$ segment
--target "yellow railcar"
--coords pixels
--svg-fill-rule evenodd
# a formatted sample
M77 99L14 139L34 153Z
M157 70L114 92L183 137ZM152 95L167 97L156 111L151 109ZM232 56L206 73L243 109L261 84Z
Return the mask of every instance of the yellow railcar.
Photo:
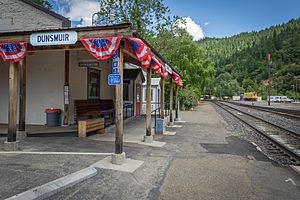
M257 93L255 92L246 92L248 93L244 93L244 100L253 101L253 100L256 101L257 99Z

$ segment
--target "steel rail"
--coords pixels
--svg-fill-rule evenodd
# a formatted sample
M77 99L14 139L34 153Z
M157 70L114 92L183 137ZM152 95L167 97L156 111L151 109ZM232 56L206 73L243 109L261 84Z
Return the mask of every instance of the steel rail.
M250 114L244 111L238 110L238 109L231 106L227 105L222 102L221 104L222 104L231 108L246 115L247 115L262 121L276 127L277 128L278 128L287 132L288 132L298 138L300 138L300 134L296 132L283 127L276 124L270 122L264 119Z
M227 109L223 107L227 105L223 105L225 104L220 105L219 103L213 102L213 103L221 108L236 118L256 131L267 139L271 141L270 142L278 146L287 154L296 159L297 159L298 162L300 162L300 157L297 153L285 146L281 143L271 137L260 130L243 119L234 114ZM227 106L230 108L232 107ZM253 117L252 115L249 116Z
M293 113L300 113L300 111L296 110L292 110L279 108L275 108L259 106L250 105L236 102L226 101L227 102L231 104L237 105L245 107L249 107L254 109L261 110L267 112L274 113L280 115L289 117L293 118L300 119L300 116L295 114L290 114Z

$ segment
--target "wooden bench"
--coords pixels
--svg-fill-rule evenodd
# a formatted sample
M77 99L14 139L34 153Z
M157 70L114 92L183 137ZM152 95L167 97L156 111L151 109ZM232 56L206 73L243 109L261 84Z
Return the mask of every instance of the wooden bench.
M93 118L95 119L90 119L79 121L78 122L78 137L82 138L86 138L87 133L93 131L97 131L98 134L103 134L105 133L104 124L104 119L102 118Z
M114 114L115 110L114 107L114 103L112 99L93 99L89 100L75 100L75 109L74 107L75 112L75 116L74 117L76 122L83 120L95 118L100 117L105 119L105 124L106 126L107 122L113 123L114 121Z

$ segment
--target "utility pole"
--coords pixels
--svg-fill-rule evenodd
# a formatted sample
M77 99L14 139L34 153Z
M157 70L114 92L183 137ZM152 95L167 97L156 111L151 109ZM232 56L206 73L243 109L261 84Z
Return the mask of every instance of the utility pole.
M294 97L293 99L295 103L296 99L296 94L295 89L295 85L292 85L293 89L293 93L294 95L293 94Z
M296 75L296 81L295 79L296 83L295 89L296 93L296 101L298 101L298 82L297 84L298 80L298 77Z
M271 63L271 55L272 54L268 53L268 106L270 106L270 91L271 79L270 81L271 77L270 67Z

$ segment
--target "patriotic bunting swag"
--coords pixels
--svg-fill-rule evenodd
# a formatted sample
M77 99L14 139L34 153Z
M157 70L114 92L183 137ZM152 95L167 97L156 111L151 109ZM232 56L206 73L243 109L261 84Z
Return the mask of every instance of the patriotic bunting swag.
M141 67L144 68L148 68L150 66L151 62L151 55L149 54L146 59L141 62Z
M25 42L20 42L16 43L0 43L0 55L5 62L17 62L21 60L25 57L27 48L27 43Z
M151 63L151 59L150 50L143 42L143 41L137 38L128 38L133 44L135 53L136 53L138 60L142 62L142 68L147 68L149 67Z
M180 76L179 77L179 73L178 75L177 73L173 71L172 74L174 79L177 86L182 86L182 80Z
M90 52L97 60L104 60L110 58L117 50L119 46L122 36L112 36L114 37L96 38L82 38L80 39L84 46L86 50Z
M152 68L155 72L157 74L161 74L161 71L162 65L156 58L152 56L152 59L151 64Z
M161 68L161 76L164 78L168 77L168 72L166 70L164 65L162 65Z

